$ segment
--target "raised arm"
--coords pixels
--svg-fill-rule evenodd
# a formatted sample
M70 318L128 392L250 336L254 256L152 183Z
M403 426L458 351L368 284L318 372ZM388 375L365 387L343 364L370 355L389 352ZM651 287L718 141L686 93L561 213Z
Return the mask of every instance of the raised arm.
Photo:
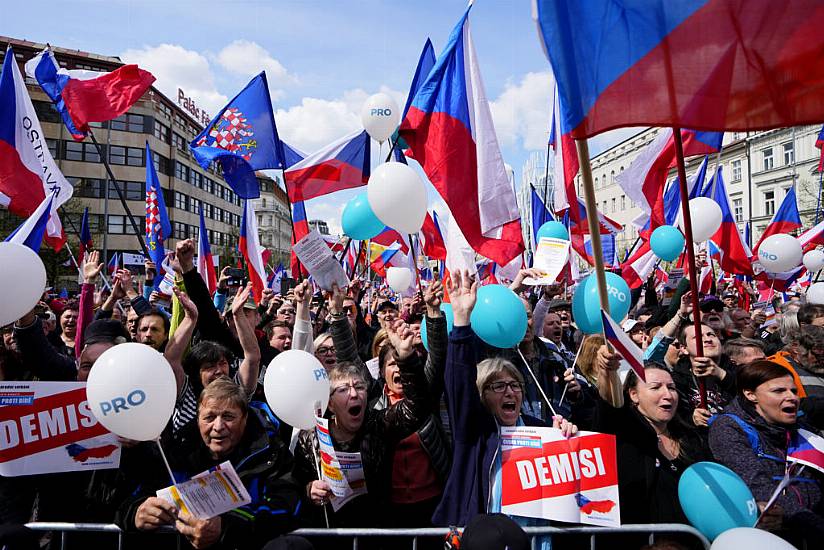
M243 311L243 307L252 292L252 284L248 282L246 287L239 289L232 303L232 316L243 353L243 359L239 368L239 376L241 383L248 395L252 395L256 388L258 381L261 356L260 350L252 324Z
M198 316L198 310L194 304L185 293L174 286L173 291L184 312L184 317L174 332L170 336L166 346L164 356L172 367L179 395L184 385L185 376L182 365L183 358L190 343L192 335L196 325Z
M84 343L84 335L86 327L93 321L94 293L94 289L95 283L102 269L103 264L99 262L99 251L92 251L89 255L88 261L84 263L83 270L84 284L82 285L76 336L75 341L75 355L79 359Z
M429 348L424 371L429 389L429 398L433 406L439 401L443 391L443 381L448 343L448 337L446 319L440 308L443 297L443 284L436 279L426 289L423 294L423 298L426 308L425 319Z
M305 280L295 287L296 309L296 316L292 340L292 349L302 350L310 353L314 353L312 322L310 318L310 309L312 296L311 285L308 280Z
M404 398L384 410L383 421L384 437L393 442L398 442L416 431L429 413L429 402L425 388L425 380L418 357L414 350L414 333L406 322L399 319L386 326L388 337L398 356L397 362L402 385L404 390Z

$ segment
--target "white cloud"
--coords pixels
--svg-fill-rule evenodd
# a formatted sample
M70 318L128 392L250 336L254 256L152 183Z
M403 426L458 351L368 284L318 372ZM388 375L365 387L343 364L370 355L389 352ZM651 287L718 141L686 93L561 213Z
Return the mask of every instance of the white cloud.
M519 145L526 150L543 150L546 145L550 123L552 92L552 77L550 72L532 72L525 74L518 84L508 83L505 89L495 101L489 102L499 142L502 147L511 147Z
M225 47L216 55L216 62L227 71L231 73L250 77L258 74L261 70L265 70L271 94L275 101L285 95L283 87L294 85L298 83L298 78L287 70L280 61L272 57L268 51L257 43L245 40L236 40Z
M172 44L161 44L157 46L146 46L141 49L128 49L120 55L126 63L135 63L152 73L157 79L155 86L176 103L179 88L183 90L187 96L193 98L198 106L213 114L225 105L228 98L217 90L213 73L207 58L200 53Z

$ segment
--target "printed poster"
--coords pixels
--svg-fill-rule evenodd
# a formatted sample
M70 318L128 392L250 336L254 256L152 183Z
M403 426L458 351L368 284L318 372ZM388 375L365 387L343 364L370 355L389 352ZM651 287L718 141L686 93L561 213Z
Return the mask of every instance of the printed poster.
M115 435L110 433L100 424L92 413L87 401L84 382L0 382L0 476L18 476L48 473L118 468L120 461L120 444Z
M328 426L328 420L316 416L316 431L319 445L320 463L320 478L329 484L333 495L330 500L334 511L338 511L342 506L357 496L367 493L361 453L345 453L334 449Z
M501 431L502 453L502 513L567 522L611 527L620 525L620 513L615 439L614 435L591 432L581 432L576 436L567 440L558 429L537 427L503 427Z

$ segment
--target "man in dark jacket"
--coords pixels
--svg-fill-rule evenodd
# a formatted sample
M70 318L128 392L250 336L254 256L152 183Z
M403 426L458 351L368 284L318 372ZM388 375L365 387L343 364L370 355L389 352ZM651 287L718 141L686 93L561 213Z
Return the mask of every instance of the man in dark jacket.
M248 407L246 394L238 385L227 379L220 379L209 385L201 394L198 406L198 421L169 458L176 480L182 481L227 461L231 462L252 499L250 504L209 519L197 519L182 512L169 502L154 496L156 490L169 485L169 480L148 480L140 496L124 503L120 510L118 523L126 530L152 531L163 525L172 525L195 548L237 549L244 548L259 548L268 541L294 529L300 498L299 491L291 476L293 458L277 436L277 430L255 410Z

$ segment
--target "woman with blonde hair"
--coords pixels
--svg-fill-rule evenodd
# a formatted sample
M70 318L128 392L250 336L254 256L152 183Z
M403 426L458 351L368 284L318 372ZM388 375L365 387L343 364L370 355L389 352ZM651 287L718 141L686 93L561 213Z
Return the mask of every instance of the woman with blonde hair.
M578 369L581 374L593 385L597 385L598 369L597 357L599 348L606 343L603 336L599 334L586 335L581 344L581 348L574 366Z

